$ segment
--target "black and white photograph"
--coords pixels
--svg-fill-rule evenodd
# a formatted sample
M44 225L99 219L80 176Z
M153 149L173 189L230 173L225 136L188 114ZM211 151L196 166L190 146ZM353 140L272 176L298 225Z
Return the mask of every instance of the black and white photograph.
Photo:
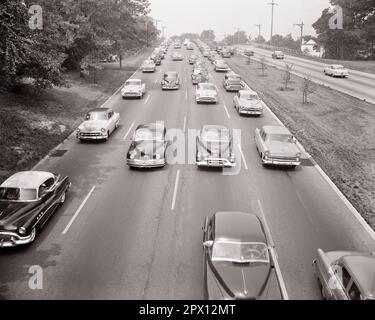
M217 315L232 319L251 310L250 300L282 301L375 300L375 0L0 0L0 300L107 301L138 301L127 306L140 319L182 319L192 316L198 319Z

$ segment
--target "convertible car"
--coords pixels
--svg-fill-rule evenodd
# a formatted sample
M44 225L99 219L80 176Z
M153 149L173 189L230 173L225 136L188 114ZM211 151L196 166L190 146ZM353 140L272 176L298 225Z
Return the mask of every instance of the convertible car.
M180 80L177 72L173 71L169 71L169 72L164 73L163 78L161 82L161 86L162 90L173 90L177 89L177 91L180 87Z
M24 172L19 172L13 175L0 185L0 248L27 244L33 242L37 233L44 225L59 205L65 202L66 193L72 185L68 177L47 172L35 171L26 171Z
M244 114L249 115L253 115L258 116L262 115L263 111L263 103L260 99L257 93L251 90L240 90L233 100L235 108L240 115Z
M261 157L263 165L276 165L289 166L293 168L301 164L301 153L299 148L297 147L296 140L286 127L278 126L265 126L261 129L255 129L255 141L256 147Z
M281 296L266 235L261 221L256 215L247 213L235 212L218 212L212 218L206 217L203 225L204 271L204 293L205 299L214 300L280 300Z
M117 129L119 125L120 117L119 113L115 113L112 109L108 108L97 108L93 109L86 114L85 121L78 127L76 135L81 142L85 140L108 140L110 135Z
M234 167L236 164L235 156L233 150L233 138L230 130L223 126L209 125L204 125L200 131L196 139L196 164L200 167L218 167L222 168L227 167Z
M121 92L123 99L136 97L141 99L145 93L146 89L146 84L144 83L139 79L128 79L125 83L121 91Z
M375 300L375 258L374 254L355 252L338 251L328 252L318 249L317 255L317 259L313 261L314 270L321 290L323 299L338 300Z
M126 159L127 165L132 168L145 168L164 167L166 164L166 151L167 147L166 134L166 129L164 125L159 123L152 123L148 124L139 125L136 130L133 137L132 142L129 148Z
M217 88L214 84L205 82L207 83L200 83L197 85L196 92L196 102L199 103L218 103L218 92Z

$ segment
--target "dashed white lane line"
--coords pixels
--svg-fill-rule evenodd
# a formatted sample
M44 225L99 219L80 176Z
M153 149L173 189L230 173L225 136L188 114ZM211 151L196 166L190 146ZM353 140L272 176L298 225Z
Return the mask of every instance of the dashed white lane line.
M185 99L188 100L188 89L186 89L185 94Z
M183 129L184 134L186 132L186 128L187 120L186 116L184 116Z
M160 79L155 79L154 84L157 84L159 80Z
M264 225L265 230L268 240L270 246L269 251L274 264L276 273L280 287L281 292L283 300L289 300L289 298L284 279L283 278L280 267L278 263L276 250L275 249L275 245L271 235L269 226L265 216L263 208L260 200L257 201L258 204Z
M149 94L146 99L144 103L146 105L148 102L150 98L150 94Z
M127 138L134 126L134 122L133 122L126 133L123 138L123 140L127 140Z
M177 172L175 184L173 196L171 208L172 212L173 211L175 210L175 206L176 202L177 194L179 182L180 172L180 170L177 170Z
M93 186L86 197L85 198L73 216L66 227L63 231L62 234L64 235L66 234L73 223L91 196L95 189L95 186Z
M227 116L229 119L231 118L225 103L223 103L223 106Z
M248 167L246 161L241 145L238 146L241 156L242 160L244 164L246 170L248 170Z

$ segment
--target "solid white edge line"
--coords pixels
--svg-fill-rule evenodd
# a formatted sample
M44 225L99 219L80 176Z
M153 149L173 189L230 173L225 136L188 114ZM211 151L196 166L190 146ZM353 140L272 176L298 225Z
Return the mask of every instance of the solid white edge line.
M146 105L148 102L150 98L150 94L149 93L144 103Z
M173 196L171 208L172 212L173 211L175 210L175 207L177 195L178 186L179 184L180 170L177 170L177 172L175 184Z
M134 122L133 122L126 133L123 138L123 140L126 140L129 134L133 128L134 126Z
M95 190L95 186L93 186L90 191L81 204L71 219L66 227L63 231L62 234L65 235L68 231L71 226L77 217L88 200L94 191Z
M246 170L248 170L248 167L246 161L241 145L238 146L241 156L242 160L244 164Z
M223 106L228 118L230 119L231 118L225 103L223 103Z
M257 202L259 207L262 218L267 236L270 246L270 254L271 254L274 265L280 288L283 300L289 300L289 298L284 279L282 275L280 267L278 263L276 250L275 249L275 245L271 235L268 223L266 219L262 205L260 199L259 201L259 198Z

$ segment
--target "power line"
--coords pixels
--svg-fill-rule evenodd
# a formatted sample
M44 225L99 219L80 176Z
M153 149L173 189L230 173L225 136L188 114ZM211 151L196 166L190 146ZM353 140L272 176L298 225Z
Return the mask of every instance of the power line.
M269 3L267 4L272 6L271 24L271 32L270 45L272 45L273 32L274 22L274 6L279 5L273 1L275 0L272 0L272 3Z

